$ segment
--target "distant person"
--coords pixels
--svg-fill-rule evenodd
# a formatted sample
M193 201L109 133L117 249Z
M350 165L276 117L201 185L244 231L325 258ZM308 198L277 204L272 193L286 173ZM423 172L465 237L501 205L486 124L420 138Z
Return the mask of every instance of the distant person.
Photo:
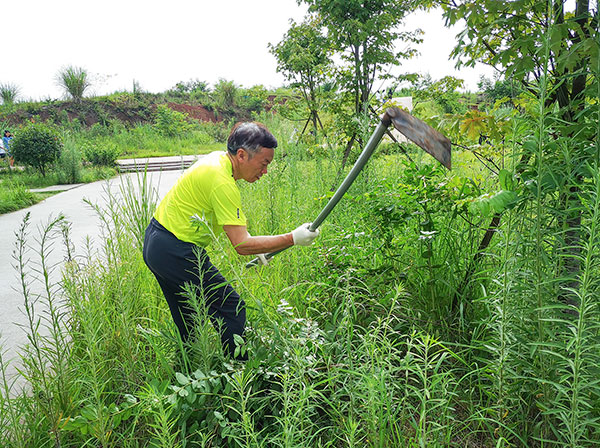
M10 131L6 130L5 129L3 139L2 137L3 149L6 155L0 156L3 158L9 156L10 166L13 166L14 160L11 154L10 149L11 141L13 137Z
M318 230L311 231L307 222L290 233L268 236L251 236L247 230L246 218L242 210L241 197L236 181L241 179L252 184L267 173L267 167L273 159L277 141L264 125L252 122L237 123L228 138L226 151L214 152L201 158L184 173L159 204L146 230L143 251L144 261L156 278L163 292L175 323L184 342L193 334L195 313L184 294L186 285L193 287L207 310L212 322L219 332L224 350L234 357L236 347L234 335L242 336L245 328L246 312L244 301L211 262L205 249L211 242L214 235L224 232L239 255L257 255L263 265L268 263L263 253L276 251L295 245L309 246L319 234ZM245 355L237 358L246 359Z
M5 159L8 155L4 146L4 139L0 140L0 159Z

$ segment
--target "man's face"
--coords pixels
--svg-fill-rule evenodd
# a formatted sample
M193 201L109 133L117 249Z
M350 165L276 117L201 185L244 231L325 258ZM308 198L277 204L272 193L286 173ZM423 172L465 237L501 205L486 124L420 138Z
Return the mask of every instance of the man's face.
M254 182L267 173L267 167L273 159L274 155L274 149L262 147L259 151L253 154L242 149L245 153L240 161L240 166L241 178L250 183Z

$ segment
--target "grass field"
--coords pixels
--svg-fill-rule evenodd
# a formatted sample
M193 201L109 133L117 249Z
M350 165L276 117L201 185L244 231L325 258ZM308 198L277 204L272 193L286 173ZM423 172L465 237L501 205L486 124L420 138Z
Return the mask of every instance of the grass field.
M486 173L469 152L455 151L452 172L446 171L421 152L411 148L412 164L402 154L376 155L322 227L322 235L313 246L292 248L275 257L268 267L248 269L223 236L216 237L209 251L212 259L249 305L246 349L251 359L244 364L225 358L202 305L202 298L189 291L189 301L199 309L197 339L182 348L158 284L141 259L142 234L157 201L142 174L137 185L125 184L97 214L106 238L99 255L67 260L61 285L45 285L43 296L32 296L26 285L37 277L25 260L45 252L31 243L32 233L25 224L15 249L23 280L24 307L33 316L28 333L30 343L23 355L23 373L32 388L9 396L10 380L2 382L0 446L21 447L224 447L438 447L593 446L600 436L597 421L598 310L593 297L598 269L595 254L599 208L597 183L590 186L584 218L590 245L581 247L583 266L578 319L570 319L552 294L552 273L534 240L550 240L540 220L544 211L534 203L506 210L499 231L473 271L469 271L490 217L472 205L482 193L497 188L496 178ZM315 217L341 181L336 147L315 156L314 148L293 143L291 126L281 121L268 123L281 140L268 175L254 184L240 184L251 234L284 233ZM68 233L60 219L44 231L49 236ZM51 312L37 316L35 302L43 300ZM50 337L40 337L36 325L46 326Z

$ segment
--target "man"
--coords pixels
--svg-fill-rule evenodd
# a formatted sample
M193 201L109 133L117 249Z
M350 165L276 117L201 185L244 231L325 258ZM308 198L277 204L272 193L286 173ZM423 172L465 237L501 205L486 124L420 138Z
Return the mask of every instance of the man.
M215 152L201 158L181 176L159 204L151 222L146 230L143 250L144 260L155 276L165 296L174 321L184 342L188 340L194 325L194 312L183 293L185 284L195 285L199 297L205 301L211 321L220 333L222 343L226 352L233 356L235 349L234 335L243 335L246 317L245 303L209 260L205 249L217 233L224 231L239 255L259 255L262 265L267 263L263 254L296 245L310 245L320 232L310 230L307 222L290 233L270 236L250 236L246 227L246 219L241 207L240 193L236 181L242 179L252 184L265 174L273 158L277 140L262 124L248 122L236 124L227 140L227 152Z

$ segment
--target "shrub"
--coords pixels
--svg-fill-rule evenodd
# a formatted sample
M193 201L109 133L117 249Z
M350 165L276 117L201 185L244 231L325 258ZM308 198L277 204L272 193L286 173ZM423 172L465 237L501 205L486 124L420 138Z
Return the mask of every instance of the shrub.
M235 113L239 95L239 90L233 81L228 81L220 78L218 82L215 86L213 96L217 110L222 113L228 115Z
M267 90L261 85L257 85L247 89L241 91L240 103L240 107L249 112L258 112L263 111L267 102L268 94Z
M187 119L187 114L182 113L171 109L167 106L163 105L159 105L157 108L154 129L162 135L170 137L174 137L188 132L191 130L191 126Z
M226 142L230 132L231 127L229 123L223 122L202 122L199 126L202 131L210 136L215 142L222 143Z
M87 142L82 145L82 149L85 159L92 164L98 166L110 166L114 165L115 161L119 156L120 152L116 145L98 145L97 143Z
M47 166L55 162L59 157L63 147L62 138L55 129L41 123L33 123L16 134L12 143L12 153L14 158L17 163L22 163L37 169L45 177Z

